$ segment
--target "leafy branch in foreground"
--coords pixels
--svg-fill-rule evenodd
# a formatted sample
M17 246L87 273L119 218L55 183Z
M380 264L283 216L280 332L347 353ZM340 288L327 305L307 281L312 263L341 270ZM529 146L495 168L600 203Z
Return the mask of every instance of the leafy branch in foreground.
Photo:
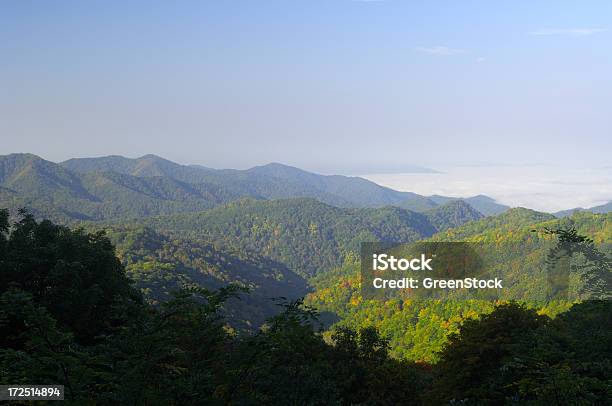
M568 289L570 274L572 273L580 277L581 284L578 290L579 295L585 299L599 299L606 300L612 298L612 258L607 254L599 250L591 238L581 235L574 227L553 229L547 227L543 229L545 234L557 236L558 240L556 246L549 251L547 258L547 264L549 268L549 282L554 289Z

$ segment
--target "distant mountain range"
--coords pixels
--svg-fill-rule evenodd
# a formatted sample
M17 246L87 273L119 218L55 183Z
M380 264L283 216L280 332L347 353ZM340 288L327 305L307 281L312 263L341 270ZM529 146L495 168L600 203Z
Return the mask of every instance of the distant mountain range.
M277 163L241 170L220 170L199 166L181 165L153 155L132 159L119 156L73 159L57 164L31 154L0 155L0 208L7 207L14 212L24 206L37 217L93 230L106 229L129 275L153 303L165 301L174 289L195 284L212 290L233 282L249 288L253 293L230 303L226 310L233 326L243 328L257 327L278 310L269 298L281 296L293 299L312 292L329 307L316 303L324 311L353 314L342 309L355 303L350 286L358 285L336 280L359 254L360 243L365 241L406 242L440 238L459 241L483 235L490 242L514 238L529 239L534 223L541 227L577 223L599 242L609 241L609 215L578 213L570 219L556 219L553 215L520 208L508 208L483 195L462 199L435 195L429 196L397 191L358 177L320 175ZM409 323L402 321L396 331L403 336ZM362 312L354 318L362 321ZM610 211L604 206L596 210Z
M116 156L71 159L58 164L31 154L11 154L0 157L0 205L10 207L28 207L38 216L65 222L80 220L92 221L194 212L204 210L244 198L265 200L308 197L333 206L345 208L370 208L393 206L419 212L429 210L454 200L462 200L484 215L494 215L509 209L484 195L463 199L440 196L423 196L408 192L400 192L361 178L335 175L319 175L285 165L274 163L245 170L219 170L198 166L183 165L152 155L134 159Z
M599 214L611 212L612 210L612 200L610 202L600 205L589 208L576 208L560 211L553 214L557 217L566 217L571 215L576 212L585 212L583 211Z

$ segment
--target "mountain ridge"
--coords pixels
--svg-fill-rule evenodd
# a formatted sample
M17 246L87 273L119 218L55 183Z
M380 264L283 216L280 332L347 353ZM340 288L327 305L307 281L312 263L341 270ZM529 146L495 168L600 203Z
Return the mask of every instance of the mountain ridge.
M607 213L612 211L612 200L608 202L600 205L599 205L588 208L584 208L580 207L564 210L553 213L556 217L560 218L570 216L577 212L589 212L597 214Z
M332 175L321 175L292 166L276 162L272 162L267 164L255 166L246 170L226 169L214 169L199 165L182 165L173 163L177 166L195 168L202 171L208 175L215 173L237 176L242 173L267 175L278 179L307 181L310 185L325 189L326 193L332 194L342 200L341 204L335 204L344 207L351 207L349 199L340 197L337 192L338 186L333 183L349 180L371 192L379 193L379 200L375 202L357 203L353 202L353 206L360 207L394 205L416 211L423 211L443 204L453 200L463 200L485 215L496 215L506 210L510 207L498 203L493 199L484 195L478 195L466 198L461 198L441 196L424 196L411 192L401 192L382 186L358 176ZM92 163L98 160L104 161L107 157L100 157L96 158L76 158L60 163L76 170L83 170L80 161ZM149 157L153 157L168 162L173 162L157 156L149 154L139 158L123 158L134 162ZM329 202L324 199L322 201L334 204L333 201ZM118 156L109 156L113 158Z
M285 264L300 275L308 277L338 266L348 252L358 253L363 241L380 241L398 243L412 242L429 237L437 233L484 217L465 202L455 201L423 213L419 213L393 206L378 208L340 208L323 203L311 198L271 200L242 199L201 212L151 217L140 220L140 224L165 233L198 239L204 239L231 246L233 250L254 252Z
M226 169L214 169L191 165L182 165L152 154L144 155L138 158L128 158L118 155L93 158L73 158L57 164L34 155L25 153L0 156L0 188L0 203L29 206L38 217L48 216L58 221L67 222L73 220L105 220L116 217L142 217L204 210L245 197L266 200L308 197L338 207L355 208L397 206L414 211L426 211L442 204L427 197L409 192L399 192L362 178L339 175L320 175L279 163L271 163L244 170ZM495 204L493 199L477 196L473 198L462 199L478 210L476 199L488 199L487 204ZM446 201L459 200L451 197L435 197ZM492 214L484 205L480 210L485 214Z

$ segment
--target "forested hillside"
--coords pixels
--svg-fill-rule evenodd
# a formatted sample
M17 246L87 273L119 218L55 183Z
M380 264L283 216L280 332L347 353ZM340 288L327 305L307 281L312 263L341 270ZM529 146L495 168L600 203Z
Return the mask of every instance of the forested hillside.
M241 172L180 165L151 155L134 160L121 157L71 160L58 165L24 153L0 157L0 201L19 222L9 225L8 210L0 217L0 263L2 271L0 322L16 333L4 339L0 355L0 367L8 378L67 380L56 375L57 364L69 370L71 396L77 402L99 397L128 404L143 395L152 402L168 400L158 389L161 382L174 388L184 399L201 400L201 392L211 403L276 403L280 398L344 404L408 403L408 393L420 392L410 400L417 404L439 404L455 399L549 399L556 387L525 381L523 370L580 383L580 388L566 383L566 395L580 400L586 390L589 399L603 399L609 391L609 380L593 370L606 370L604 343L609 342L609 329L599 334L590 323L610 321L606 302L574 306L574 300L541 301L545 265L551 248L569 238L597 256L596 268L609 273L612 241L612 214L577 213L565 219L523 208L507 210L485 196L463 199L400 193L358 178L317 175L275 163ZM473 300L458 294L444 300L417 299L403 294L384 300L364 300L360 289L359 256L361 242L419 242L459 241L476 242L490 247L481 258L495 265L513 284L498 301ZM595 336L603 364L568 344L566 340L585 339L583 330ZM487 361L470 359L475 346L487 342ZM41 217L84 228L89 233L34 220ZM577 359L595 363L594 369L577 367ZM529 344L535 342L554 350L554 356ZM130 384L146 386L147 394L135 392ZM300 384L299 391L278 387L279 382L288 387ZM499 367L511 372L494 379ZM164 356L147 358L152 348ZM527 362L516 364L516 356L528 356ZM28 207L34 215L18 212L19 207ZM34 346L47 339L53 346ZM103 372L109 364L117 374ZM586 301L589 291L575 297ZM497 345L497 336L509 344ZM525 306L508 301L518 298ZM387 385L392 376L398 385Z
M148 155L135 159L131 159L118 156L71 159L60 164L65 167L80 172L112 171L140 177L157 176L164 176L190 183L208 182L220 186L237 195L265 199L278 199L294 197L311 197L325 203L341 207L369 207L396 206L415 211L425 211L455 200L463 200L484 215L496 215L506 210L510 207L497 203L489 197L481 195L462 199L440 196L422 196L415 193L397 191L383 187L362 178L335 175L325 176L312 173L293 167L276 163L256 167L246 170L216 170L200 166L183 166L153 155Z
M200 239L185 239L163 235L151 229L142 227L113 227L105 230L112 243L116 246L117 255L125 266L128 277L133 280L137 289L141 290L146 301L156 305L170 300L173 292L189 287L203 287L210 290L217 290L232 283L245 290L235 299L229 299L223 310L224 317L236 328L256 329L260 327L266 319L277 314L279 309L274 300L282 297L288 300L295 300L304 296L309 290L306 280L297 275L282 264L251 252L229 250Z
M334 176L323 176L280 164L271 164L244 170L218 170L197 166L182 165L151 155L130 159L118 156L72 159L58 165L31 154L0 155L0 205L14 209L27 206L37 218L49 218L64 223L134 218L200 211L243 198L264 200L308 197L337 207L352 208L377 208L385 206L398 206L416 211L424 211L456 199L437 196L432 199L412 193L395 191L358 177ZM462 199L486 215L507 208L490 201L495 209L480 204L481 197Z
M316 291L307 296L307 303L321 310L335 314L341 320L339 325L354 328L373 326L390 338L391 353L400 358L433 362L439 359L438 353L448 341L448 337L457 331L463 321L491 311L495 305L492 301L462 300L418 300L407 297L396 297L387 301L364 300L361 294L358 258L349 256L341 266L332 271L318 276L311 281ZM487 244L489 259L514 284L510 294L540 308L541 313L553 315L570 307L572 302L562 301L543 303L534 301L546 283L541 272L546 260L550 244L557 240L555 235L547 233L545 229L568 229L573 227L581 234L590 236L601 251L607 255L608 267L612 256L612 214L599 215L588 213L579 213L570 218L558 220L549 215L525 209L513 209L499 216L486 218L435 234L428 240L435 241L470 241Z
M62 166L79 172L114 171L134 176L144 177L153 176L164 176L191 183L208 182L224 188L238 195L264 199L275 199L295 197L312 197L329 204L346 207L373 207L397 204L409 198L418 197L416 194L399 192L381 186L361 178L341 176L327 176L319 175L288 166L275 163L244 170L216 170L199 166L183 166L153 155L148 155L137 159L130 159L116 156L112 157L73 159L63 162Z
M8 212L0 209L0 326L6 334L0 335L0 384L42 382L64 385L66 404L179 404L183 405L306 404L438 405L443 404L606 404L612 395L611 366L612 326L610 301L591 301L574 305L554 319L516 303L492 305L481 315L478 306L468 306L463 312L470 317L457 327L458 319L444 320L445 314L457 314L453 307L425 308L415 317L419 321L432 313L433 326L414 338L416 344L426 347L438 339L441 323L453 332L430 358L437 364L416 363L391 357L389 350L396 344L371 325L356 329L337 326L330 334L319 334L318 311L295 300L282 303L281 312L256 333L235 335L227 327L222 312L226 301L237 293L232 285L215 291L192 286L156 306L147 305L131 282L108 239L101 233L89 234L44 221L39 223L25 212L17 223L9 223ZM123 246L124 260L134 265L153 252L162 260L183 244L171 243L148 230L116 230L113 238ZM394 305L384 304L387 312L401 315L406 326L412 326L415 318ZM212 262L219 256L209 247L202 247L201 256ZM199 247L183 247L186 254Z
M232 200L237 197L213 184L189 184L170 177L137 177L115 172L95 172L84 174L73 172L63 167L30 154L14 154L0 157L0 204L15 210L20 207L26 207L39 217L48 217L65 223L77 220L98 220L114 218L125 218L201 210Z
M255 252L283 263L302 275L311 276L330 269L341 264L346 253L359 251L361 242L373 241L404 242L414 241L430 236L439 231L481 218L480 214L463 202L453 202L423 213L418 213L394 207L375 209L346 209L330 206L311 199L292 199L288 200L264 201L244 200L198 213L148 218L138 221L152 228L195 238L203 237L241 250Z

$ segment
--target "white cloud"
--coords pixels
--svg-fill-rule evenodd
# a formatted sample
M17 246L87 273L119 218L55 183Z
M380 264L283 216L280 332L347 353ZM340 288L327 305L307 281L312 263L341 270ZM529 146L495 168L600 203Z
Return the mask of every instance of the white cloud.
M460 54L464 54L468 51L461 49L454 48L450 48L443 46L438 46L434 47L422 47L416 48L416 51L433 55L448 56L458 55Z
M531 35L542 36L562 35L569 36L586 36L607 31L606 29L596 28L571 28L569 29L541 29L530 33Z
M443 166L434 166L440 173L381 174L361 175L365 178L380 184L397 190L414 192L424 195L436 194L449 196L466 197L482 194L489 196L504 204L525 207L543 211L553 212L578 207L591 207L605 203L612 199L612 169L568 168L553 166L506 166L496 165L484 167Z
M479 63L484 62L486 59L487 58L482 56L480 57L479 57L475 60Z

